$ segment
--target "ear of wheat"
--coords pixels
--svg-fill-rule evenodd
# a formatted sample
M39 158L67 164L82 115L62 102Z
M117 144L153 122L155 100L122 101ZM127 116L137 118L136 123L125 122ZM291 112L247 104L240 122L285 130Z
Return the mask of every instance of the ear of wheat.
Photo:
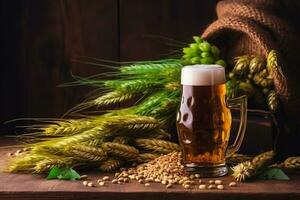
M110 154L116 157L127 158L133 158L137 157L139 153L138 149L135 148L131 146L118 143L110 142L105 142L102 144L102 148Z
M238 181L246 181L255 177L270 165L273 163L274 152L273 151L269 151L264 153L263 153L256 156L250 161L246 161L239 164L233 167L232 168L233 173L232 176Z
M170 142L162 140L156 139L147 139L137 138L136 140L135 138L134 144L138 147L147 150L151 150L158 153L169 153L175 151L179 151L181 150L178 144L177 144Z
M112 157L108 159L107 160L100 164L99 168L102 172L103 171L107 172L115 170L121 166L124 162L124 161L118 158L114 158Z

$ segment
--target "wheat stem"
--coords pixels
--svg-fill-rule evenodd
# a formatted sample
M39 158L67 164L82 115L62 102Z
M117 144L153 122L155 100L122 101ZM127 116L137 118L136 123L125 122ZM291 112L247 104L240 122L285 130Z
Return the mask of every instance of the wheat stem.
M124 158L133 158L137 157L139 153L138 149L135 148L131 146L118 143L110 142L105 142L102 144L102 148L106 151L111 155Z
M112 171L120 167L123 162L123 161L117 158L108 158L110 159L106 160L100 164L99 168L102 172L103 171L107 172Z
M181 151L181 149L179 145L175 143L163 140L157 139L141 139L137 138L134 142L135 146L136 146L139 148L145 149L147 150L151 150L155 152L162 153L169 153L175 151Z

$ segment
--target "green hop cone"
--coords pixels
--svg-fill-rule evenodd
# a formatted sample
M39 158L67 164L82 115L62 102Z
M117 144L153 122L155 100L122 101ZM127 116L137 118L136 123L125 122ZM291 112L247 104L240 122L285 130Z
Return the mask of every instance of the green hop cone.
M269 88L263 88L262 91L264 94L268 94L270 90Z
M191 42L190 47L193 51L197 51L198 49L198 44L196 43L192 43Z
M265 68L266 63L264 58L260 56L256 56L252 58L249 65L249 72L252 74L257 73L261 71Z
M232 98L234 98L236 95L239 85L236 79L234 78L232 79L227 81L226 84L226 91L227 97Z
M214 45L211 47L211 51L215 57L218 57L220 55L220 51L219 48Z
M204 52L210 52L211 50L211 46L209 42L205 41L199 44L199 49Z
M202 65L203 64L213 64L214 62L214 58L210 57L205 57L207 58L201 58L200 60Z
M254 83L260 87L265 88L271 88L273 85L273 80L269 75L266 69L264 69L264 70L258 73L254 74L253 81Z
M251 97L255 94L256 90L254 86L251 83L247 82L241 82L239 83L239 87L238 89L244 93L242 94L246 94L248 96L246 97Z
M190 48L186 47L184 48L183 49L183 53L186 54L190 54Z
M221 60L217 60L216 63L217 64L223 66L225 69L226 65L226 62L224 60L220 59Z
M201 43L203 40L198 36L193 36L194 41L197 43Z
M279 104L279 99L274 90L273 90L269 91L269 92L267 96L267 103L269 108L272 112L276 112L278 110Z
M200 64L201 62L200 58L198 57L194 57L190 59L190 62L193 64Z
M201 55L202 58L211 57L212 57L211 53L209 52L202 52Z
M232 72L235 74L243 76L244 75L248 74L249 66L252 56L246 55L244 56L240 56L235 58L235 63L236 63L234 68Z
M277 51L273 50L271 50L268 55L267 58L267 68L270 73L274 68L278 68L278 64Z
M187 48L183 48L183 51L184 55L188 56L189 57L193 57L197 55L199 50L198 49L186 47Z

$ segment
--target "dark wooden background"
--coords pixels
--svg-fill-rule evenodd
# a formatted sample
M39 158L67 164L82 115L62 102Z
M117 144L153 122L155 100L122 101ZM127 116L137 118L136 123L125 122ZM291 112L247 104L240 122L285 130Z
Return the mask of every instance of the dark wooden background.
M119 61L163 58L165 53L175 48L166 46L165 41L145 36L150 35L158 35L173 38L182 41L189 41L191 36L200 34L203 29L216 18L214 10L217 0L1 0L0 12L1 64L0 70L1 76L0 101L1 125L0 134L12 132L13 128L9 125L3 125L3 122L16 118L31 117L59 117L69 108L83 100L90 89L85 87L71 88L61 88L56 85L72 81L71 73L77 75L86 76L110 70L108 69L72 62L72 60L81 56L86 56ZM294 0L282 1L282 15L290 21L300 32L299 21L300 1Z

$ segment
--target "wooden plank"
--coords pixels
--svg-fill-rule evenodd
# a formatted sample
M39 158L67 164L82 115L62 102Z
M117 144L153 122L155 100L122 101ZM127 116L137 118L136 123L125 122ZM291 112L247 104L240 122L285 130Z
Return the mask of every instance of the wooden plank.
M82 76L86 76L107 71L112 69L97 67L92 67L87 65L75 63L70 60L80 56L88 56L113 60L118 60L118 41L117 0L104 0L100 1L94 0L87 1L77 0L72 1L68 0L30 0L20 2L16 5L13 3L3 3L3 10L7 9L1 17L1 24L3 28L9 28L3 34L5 41L4 46L7 52L3 58L5 62L1 68L1 75L6 76L1 81L1 93L6 97L1 99L1 107L2 113L0 122L2 127L3 122L14 118L29 117L59 117L68 109L82 101L90 90L88 87L66 88L57 88L57 85L72 81L71 73ZM3 132L9 130L5 126Z
M81 181L60 181L56 180L46 181L44 175L16 174L12 174L0 172L0 199L6 200L11 199L23 200L30 199L48 200L55 199L73 200L80 199L98 199L100 198L108 200L113 199L141 199L149 200L154 198L180 200L188 199L192 200L201 199L211 200L222 199L254 199L259 200L300 199L300 175L291 175L291 181L264 181L260 180L247 183L241 183L236 187L226 187L225 190L200 190L196 188L187 190L177 186L171 189L167 189L160 184L155 183L151 183L151 187L145 187L144 185L133 182L126 184L118 185L109 183L104 187L99 186L92 188L84 187ZM13 145L13 141L1 138L0 142L2 159L0 161L0 166L2 169L7 165L8 161L7 152L13 151L12 147L5 148L5 145ZM105 175L111 176L112 174L101 173L95 172L88 172L89 177L94 181ZM227 184L232 181L231 177L228 176L220 178ZM204 183L210 179L203 178Z
M120 58L122 61L133 60L156 59L165 58L165 54L181 47L170 47L166 45L167 41L160 39L152 39L145 37L148 35L155 35L173 38L179 41L187 42L191 41L193 35L200 35L201 31L215 18L215 6L217 1L213 0L200 1L194 0L163 0L159 1L147 0L139 1L141 0L120 0Z

